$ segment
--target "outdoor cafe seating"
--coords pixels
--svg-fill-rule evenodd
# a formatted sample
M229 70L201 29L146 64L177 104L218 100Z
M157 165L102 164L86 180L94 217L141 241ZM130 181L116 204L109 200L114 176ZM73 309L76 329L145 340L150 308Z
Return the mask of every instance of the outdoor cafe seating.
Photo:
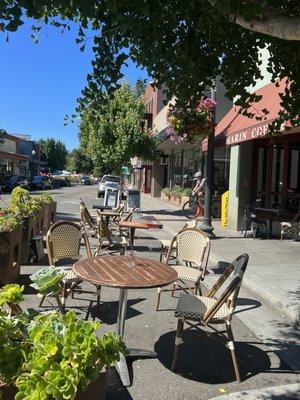
M204 279L210 252L210 240L200 229L192 228L185 228L178 232L172 239L166 259L166 264L169 264L172 259L173 251L176 245L176 265L172 265L178 274L178 281L175 282L172 289L165 289L159 288L158 291L157 305L156 309L159 309L161 293L165 291L171 291L173 297L173 295L175 290L182 290L189 291L193 290L197 293L201 294L200 282ZM195 286L189 286L190 283Z
M225 271L205 296L199 296L191 294L181 293L178 302L175 312L175 316L178 320L172 364L171 369L174 370L178 359L179 347L183 342L183 338L184 332L194 329L199 330L211 337L213 335L220 335L225 338L227 346L230 350L236 378L237 382L241 382L241 378L240 373L237 356L236 357L234 338L231 326L232 318L236 305L237 299L249 258L248 254L242 254L230 264L227 267ZM214 325L219 325L224 324L225 331L214 329ZM233 276L228 286L224 287L226 282L229 278L232 272ZM214 296L223 288L222 292L216 300ZM203 327L211 328L211 332L203 331ZM188 327L184 330L185 323ZM199 336L193 338L199 338Z
M64 307L69 293L74 291L80 282L74 273L72 269L74 262L81 258L80 252L80 248L82 240L88 257L92 257L91 249L88 237L80 225L70 221L58 221L51 226L47 234L46 242L49 264L51 266L56 266L60 272L65 272L66 274L62 280L61 299L63 309ZM96 284L96 292L87 292L90 293L96 294L97 298L97 307L100 303L100 292L101 288ZM45 299L45 294L42 298L39 306L41 307Z

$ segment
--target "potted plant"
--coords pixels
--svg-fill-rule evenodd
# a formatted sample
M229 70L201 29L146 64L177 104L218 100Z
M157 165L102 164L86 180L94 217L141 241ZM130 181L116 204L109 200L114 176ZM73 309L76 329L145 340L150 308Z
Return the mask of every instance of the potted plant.
M170 189L168 188L163 188L165 189L162 189L161 193L161 197L164 201L165 200L169 201L170 199Z
M6 209L1 209L0 212L0 280L2 284L10 283L15 281L20 274L21 256L22 228L19 221L14 214L13 214Z
M114 333L106 333L101 337L95 335L101 325L97 322L78 320L74 311L69 311L64 315L56 311L40 314L36 311L31 309L23 311L19 305L23 298L24 287L16 284L3 286L0 292L0 306L2 310L0 314L0 378L6 385L1 387L5 394L5 400L84 400L103 400L105 395L105 368L114 365L119 359L121 353L125 355L127 351L122 339ZM9 310L4 310L3 306L8 306Z
M31 241L33 236L39 234L40 224L38 217L38 212L40 211L41 207L38 200L29 195L28 191L20 187L16 187L12 192L9 207L10 212L12 212L22 223L23 229L22 234L21 263L27 263L30 257L30 247Z
M213 116L213 112L217 104L215 100L202 96L198 102L193 101L193 100L184 105L170 105L169 111L167 117L169 126L166 130L169 139L176 144L183 142L194 143L201 140L205 137L208 136L214 127Z

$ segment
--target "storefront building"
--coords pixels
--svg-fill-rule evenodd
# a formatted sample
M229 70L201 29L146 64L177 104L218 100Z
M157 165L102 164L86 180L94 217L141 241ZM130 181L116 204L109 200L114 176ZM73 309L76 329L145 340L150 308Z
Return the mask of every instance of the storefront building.
M185 187L191 187L193 175L198 171L203 171L205 159L202 150L200 142L192 144L184 142L177 144L166 138L165 132L168 127L168 123L167 116L170 104L175 104L175 97L166 105L164 105L165 96L163 92L164 88L158 89L150 85L145 89L144 100L147 112L145 118L144 126L151 129L151 134L157 139L158 157L154 162L142 162L141 169L142 191L153 196L160 196L162 188L178 186ZM224 183L224 176L228 178L229 166L229 150L225 148L220 148L216 153L215 161L216 183L223 188L228 186L228 180ZM225 97L225 87L217 81L216 101L217 99L216 120L220 121L232 106L232 102Z
M0 176L3 180L6 176L17 175L22 175L27 176L29 169L29 157L20 153L20 145L21 139L15 136L8 134L4 134L0 139Z
M288 130L284 127L275 137L268 137L269 125L276 119L281 108L279 95L284 89L284 83L279 81L279 87L271 83L256 91L257 96L261 94L262 98L250 111L258 117L262 117L261 122L254 118L248 118L238 113L238 107L233 107L216 127L215 148L230 148L229 189L228 227L235 230L241 230L245 205L250 202L264 208L278 209L278 216L274 218L278 220L292 219L299 209L300 205L300 127ZM270 112L266 116L262 109L266 109ZM279 222L274 230L279 229Z

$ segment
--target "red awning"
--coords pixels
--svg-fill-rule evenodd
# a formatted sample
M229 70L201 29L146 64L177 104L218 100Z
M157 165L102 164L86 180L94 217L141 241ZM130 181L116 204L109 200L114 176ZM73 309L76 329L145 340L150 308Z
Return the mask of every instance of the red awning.
M13 160L29 160L29 156L19 154L10 152L0 151L0 157L3 158Z
M246 117L238 113L241 107L234 106L223 118L216 126L215 135L215 145L220 146L231 145L258 138L265 135L268 131L269 124L277 118L279 112L282 108L280 104L281 100L279 93L283 93L286 86L285 81L277 81L279 85L278 88L275 83L271 83L259 89L254 93L257 95L262 96L262 99L249 108L249 112L255 115L253 118ZM207 151L207 138L202 143L202 150ZM266 115L261 111L266 109L270 112ZM254 117L262 117L262 120L258 120Z

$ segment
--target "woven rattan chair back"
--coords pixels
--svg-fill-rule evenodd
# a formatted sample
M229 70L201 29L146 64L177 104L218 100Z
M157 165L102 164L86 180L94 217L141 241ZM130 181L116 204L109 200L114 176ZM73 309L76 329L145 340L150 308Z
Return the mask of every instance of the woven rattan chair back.
M93 219L86 206L83 200L80 197L80 209L81 221L83 225L83 226L87 226L92 229L93 227L94 229L94 223Z
M213 286L206 296L208 297L212 297L222 288L229 277L233 273L232 279L230 283L223 291L220 295L217 302L208 310L207 310L203 319L205 323L208 323L222 306L223 304L227 303L228 312L227 319L231 319L236 306L236 302L246 268L247 268L249 258L248 254L244 253L238 257L228 266L223 274Z
M191 263L195 263L199 269L202 268L205 255L208 257L210 248L210 242L208 237L201 230L194 228L187 228L178 232L176 236L177 248L177 260Z
M48 231L46 240L49 262L51 266L56 262L62 259L80 259L80 246L82 238L84 239L84 243L87 250L88 257L91 257L91 251L88 239L85 233L82 233L80 225L69 221L60 221L53 224Z

